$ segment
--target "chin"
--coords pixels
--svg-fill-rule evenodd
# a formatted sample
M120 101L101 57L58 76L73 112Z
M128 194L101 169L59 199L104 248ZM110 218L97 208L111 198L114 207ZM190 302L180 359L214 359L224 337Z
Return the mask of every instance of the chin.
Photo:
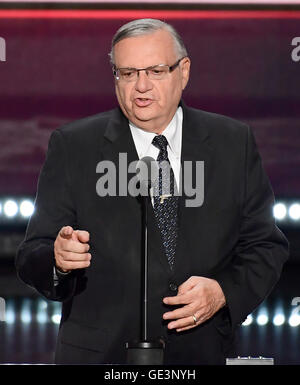
M133 116L135 120L135 121L143 123L144 122L146 123L147 121L152 120L156 118L156 115L149 111L145 111L141 113L135 113Z
M152 125L151 124L151 119L148 120L144 119L138 119L136 118L133 120L132 121L137 127L147 130L148 126Z

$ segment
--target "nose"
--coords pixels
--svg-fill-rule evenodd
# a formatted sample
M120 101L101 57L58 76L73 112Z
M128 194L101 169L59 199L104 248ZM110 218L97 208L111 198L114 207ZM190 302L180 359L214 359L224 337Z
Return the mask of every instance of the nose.
M152 83L149 79L147 75L145 70L142 70L138 72L138 74L137 79L135 85L135 89L140 92L146 92L152 89L153 88L153 84Z

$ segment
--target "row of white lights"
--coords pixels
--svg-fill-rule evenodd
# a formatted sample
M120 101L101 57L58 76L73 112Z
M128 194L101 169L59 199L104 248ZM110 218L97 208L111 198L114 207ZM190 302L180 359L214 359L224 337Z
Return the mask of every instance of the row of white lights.
M294 221L299 221L300 219L300 203L295 202L289 205L288 205L284 203L276 203L273 208L273 214L276 219L280 221L287 220L285 219L290 219Z
M11 199L8 199L3 202L0 202L0 216L4 215L7 218L14 218L18 215L20 215L24 218L28 218L33 214L34 210L34 205L33 201L28 199L24 199L19 202L15 200Z
M283 326L286 322L286 318L284 314L278 313L273 317L272 322L274 326ZM33 321L32 313L27 309L22 309L20 318L22 323L29 323ZM45 311L39 310L36 315L36 322L43 324L49 322L49 318L47 313ZM261 314L256 317L256 323L260 326L267 325L270 321L268 315L264 314ZM300 325L300 315L291 315L288 319L288 324L292 327L296 327ZM5 323L11 324L15 322L16 318L15 313L11 310L6 311ZM51 315L51 323L59 324L61 319L61 315L59 312L55 312L55 313ZM243 322L242 326L248 326L254 323L254 317L250 314L244 322Z
M281 326L286 323L286 319L283 313L279 313L274 316L272 320L273 326ZM33 321L32 313L26 309L21 311L21 323L29 323ZM43 324L48 322L49 318L47 313L43 311L38 311L36 315L36 322ZM296 327L300 325L300 315L291 315L288 320L288 324L292 327ZM256 322L259 326L263 326L269 323L269 318L266 314L262 314L256 317ZM14 311L7 311L5 319L5 323L11 324L15 322L16 317ZM51 322L56 323L54 324L59 324L61 319L61 313L54 313L51 317ZM254 323L254 317L250 314L241 326L248 326Z
M55 324L59 324L61 319L61 306L59 303L55 303L49 315L48 303L43 300L39 300L37 311L35 315L33 314L30 301L25 300L21 306L20 317L21 322L27 324L35 320L40 324L44 324L50 321ZM300 316L295 308L287 319L282 309L277 310L272 318L269 317L267 310L263 307L255 317L253 314L248 315L247 319L243 322L242 326L248 326L255 323L260 326L268 325L271 322L275 326L281 326L287 323L292 327L296 327L300 325ZM4 321L8 324L13 324L16 320L16 313L12 303L8 302L6 306Z
M10 218L14 218L19 214L25 218L29 218L33 214L34 210L34 204L32 200L26 199L23 200L18 203L16 200L8 199L2 203L0 201L0 217L3 213L5 217ZM290 205L283 203L276 203L273 208L273 214L276 219L280 221L286 220L287 218L296 221L300 220L300 203L295 202Z
M242 326L248 326L255 323L260 326L262 326L266 325L271 322L272 322L274 326L281 326L287 323L292 327L296 327L300 325L300 315L292 313L287 320L283 312L279 312L274 315L272 319L270 319L267 313L268 312L263 312L259 314L255 317L255 320L253 315L252 314L248 315L247 319L243 322Z
M55 324L59 324L61 319L61 307L59 304L55 306L50 315L49 315L47 302L40 300L37 311L35 316L31 310L30 301L25 301L21 308L20 315L20 319L23 324L28 324L35 320L40 324L44 324L50 321ZM3 320L8 324L14 324L16 320L16 311L14 310L14 306L10 303L8 303L5 310L5 316Z

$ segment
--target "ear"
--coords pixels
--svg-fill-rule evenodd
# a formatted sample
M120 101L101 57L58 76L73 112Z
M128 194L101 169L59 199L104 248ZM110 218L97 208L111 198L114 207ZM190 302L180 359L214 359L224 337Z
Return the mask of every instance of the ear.
M182 77L182 90L184 90L188 82L189 78L190 71L191 61L188 57L186 57L181 61L180 65Z

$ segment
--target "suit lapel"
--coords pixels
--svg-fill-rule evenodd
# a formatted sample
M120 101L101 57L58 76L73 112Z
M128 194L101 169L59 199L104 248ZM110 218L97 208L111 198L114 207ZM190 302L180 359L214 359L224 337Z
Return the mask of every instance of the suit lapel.
M113 111L113 115L109 121L104 134L105 142L102 151L105 159L114 161L117 166L119 159L119 153L127 153L127 162L129 163L138 160L138 157L132 137L129 126L128 121L119 108Z

